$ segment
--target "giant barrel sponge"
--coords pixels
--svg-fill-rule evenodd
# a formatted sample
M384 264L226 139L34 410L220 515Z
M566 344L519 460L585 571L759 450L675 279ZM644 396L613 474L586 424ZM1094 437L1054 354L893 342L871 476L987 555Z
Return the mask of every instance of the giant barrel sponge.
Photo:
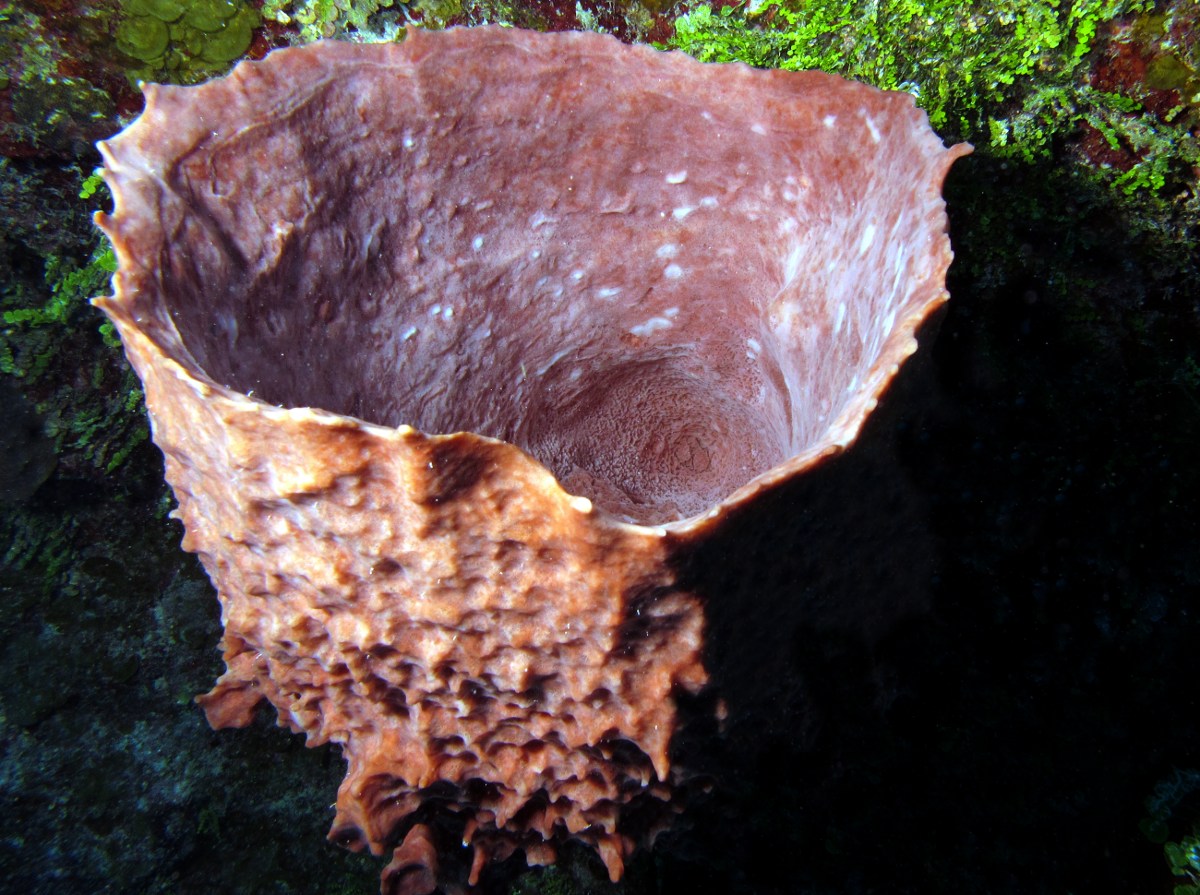
M330 838L350 847L393 852L385 890L428 893L445 877L446 836L473 848L472 885L488 861L521 850L530 862L547 863L570 837L591 844L617 880L632 849L668 822L681 774L669 758L681 695L705 689L705 605L679 582L673 557L698 547L733 512L848 446L915 343L916 328L944 299L950 252L940 184L965 145L946 150L910 97L824 75L706 64L588 33L546 35L493 27L410 34L400 45L315 44L239 65L228 77L197 87L148 86L142 117L101 147L116 206L99 220L119 258L114 296L101 299L140 378L189 549L200 556L220 596L227 670L201 702L213 727L245 726L263 699L311 744L338 743L348 763Z

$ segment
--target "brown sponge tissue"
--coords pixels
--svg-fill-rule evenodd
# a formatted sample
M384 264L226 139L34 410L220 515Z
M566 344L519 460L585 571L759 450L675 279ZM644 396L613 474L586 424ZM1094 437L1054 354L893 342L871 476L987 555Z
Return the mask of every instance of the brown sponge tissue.
M680 696L706 687L704 605L678 584L671 557L768 489L847 447L915 342L916 327L943 301L950 254L941 182L966 145L945 149L911 99L826 75L706 64L590 33L546 34L488 27L410 33L400 45L320 44L278 51L201 87L146 86L146 111L101 148L115 211L98 219L117 251L115 295L96 300L115 324L139 377L186 535L182 546L198 554L220 595L227 670L201 702L213 727L246 726L263 699L311 745L337 742L348 764L330 837L351 848L393 853L384 890L423 894L439 884L437 819L455 818L474 854L471 885L488 862L521 850L530 863L549 863L567 838L592 845L616 881L630 852L653 834L646 806L669 816L680 773L669 760Z

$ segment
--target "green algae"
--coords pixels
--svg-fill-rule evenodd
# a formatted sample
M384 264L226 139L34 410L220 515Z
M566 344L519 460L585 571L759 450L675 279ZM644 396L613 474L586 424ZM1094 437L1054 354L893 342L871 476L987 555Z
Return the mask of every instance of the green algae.
M965 136L982 125L987 104L1004 100L1010 87L1048 64L1080 59L1088 50L1096 29L1097 14L1084 15L1079 4L1063 16L1056 2L1004 3L984 13L967 4L945 0L911 0L885 5L855 0L821 0L801 5L768 3L751 12L744 8L726 7L717 12L702 6L676 20L672 45L704 61L743 61L756 66L794 70L819 69L870 83L883 89L912 92L936 128L951 127Z
M132 62L128 70L131 78L179 83L197 83L224 72L230 64L245 54L253 41L254 31L263 22L258 10L244 0L123 0L115 37L117 49Z
M122 5L123 10L130 15L139 16L150 16L165 22L173 22L180 18L187 7L186 3L179 0L127 0Z
M239 10L239 3L235 0L192 0L182 17L185 25L203 32L218 32L224 29L227 22L234 17Z
M1174 90L1187 95L1200 92L1200 84L1194 71L1177 55L1171 54L1155 58L1146 66L1145 83L1152 88L1164 90Z
M116 36L117 46L121 52L143 62L151 62L162 56L171 41L167 26L164 22L152 16L132 16L123 20L118 28Z
M112 118L114 104L109 94L84 78L62 73L63 63L70 61L70 54L56 35L44 25L41 17L0 1L0 69L5 81L4 89L10 90L11 116L0 116L0 139L50 155L77 159L91 151L90 142L98 136L97 129ZM79 27L91 27L91 20L81 19Z
M24 387L43 396L35 405L56 453L72 452L78 460L108 475L124 464L134 450L148 439L141 389L130 371L120 362L114 368L114 334L102 332L105 348L90 348L86 332L89 327L101 328L87 300L105 291L117 264L110 249L99 241L89 260L81 266L62 256L48 257L45 276L49 295L44 297L13 288L0 297L0 318L5 326L0 336L0 372L23 380ZM90 369L77 368L82 356L89 356ZM64 367L75 367L72 377L64 376ZM86 387L81 386L81 376L86 376Z
M220 28L215 30L208 39L203 41L199 54L202 59L209 63L216 64L231 62L237 59L247 51L253 39L253 30L258 23L257 17L244 9L222 24Z

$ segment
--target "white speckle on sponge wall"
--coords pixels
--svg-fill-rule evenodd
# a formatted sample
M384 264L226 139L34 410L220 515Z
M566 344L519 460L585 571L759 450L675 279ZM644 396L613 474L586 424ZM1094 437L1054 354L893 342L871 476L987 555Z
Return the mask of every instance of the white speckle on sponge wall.
M860 256L866 253L874 241L876 230L875 224L869 224L864 228L858 248L858 252Z
M670 328L672 325L671 321L665 317L660 316L651 318L643 323L631 327L629 331L632 335L639 337L644 337L660 330Z
M859 113L863 120L874 143L881 143L881 134L874 121L864 108Z

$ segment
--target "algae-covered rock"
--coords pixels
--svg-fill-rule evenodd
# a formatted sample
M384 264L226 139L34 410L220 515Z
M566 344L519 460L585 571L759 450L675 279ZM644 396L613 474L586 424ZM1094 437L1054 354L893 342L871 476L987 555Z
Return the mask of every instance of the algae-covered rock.
M144 62L150 62L162 56L169 43L169 35L167 25L161 20L149 15L136 15L125 18L118 27L116 38L118 48L122 53Z
M132 16L149 16L164 22L173 22L180 18L187 7L186 3L181 0L125 0L121 5L123 12Z
M244 8L227 21L221 29L209 35L200 53L201 58L210 63L221 63L233 61L246 52L253 38L253 30L259 23L258 15L250 8Z
M253 32L261 23L260 13L244 0L123 0L121 7L123 15L116 32L117 47L124 55L145 64L132 66L128 73L131 78L193 84L220 73L224 68L247 52L253 39Z
M238 0L195 0L189 6L183 18L184 23L203 32L214 32L221 31L229 20L238 12L241 4Z

